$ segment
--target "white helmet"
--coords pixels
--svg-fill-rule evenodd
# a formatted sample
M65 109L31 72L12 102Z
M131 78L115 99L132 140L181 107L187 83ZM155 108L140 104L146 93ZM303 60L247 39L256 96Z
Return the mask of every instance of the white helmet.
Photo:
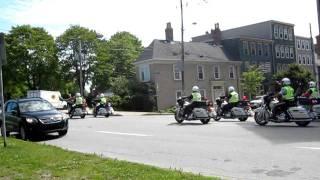
M288 78L284 78L281 80L283 86L284 85L290 85L291 83L290 79Z
M229 92L231 92L235 90L233 86L229 86L228 89Z
M80 93L76 93L76 97L80 97L81 96Z
M193 86L192 89L193 92L198 92L199 91L199 87L197 86Z
M104 97L104 94L102 93L101 92L100 97Z
M309 86L310 88L314 88L316 85L314 81L310 81L309 84Z

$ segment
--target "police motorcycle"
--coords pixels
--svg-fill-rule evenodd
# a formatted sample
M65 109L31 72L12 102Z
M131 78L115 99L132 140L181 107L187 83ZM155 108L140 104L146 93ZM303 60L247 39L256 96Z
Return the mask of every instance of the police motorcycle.
M186 120L187 121L201 120L202 124L208 124L211 118L215 116L215 112L212 105L213 105L213 103L209 101L206 101L192 102L195 103L193 108L190 114L184 113L186 109L187 106L190 105L191 102L190 97L179 97L176 104L175 120L179 123L181 123Z
M69 108L71 108L69 112L70 112L69 115L70 119L71 118L75 116L80 116L82 119L85 118L86 114L87 114L86 109L87 105L84 99L82 100L83 104L81 105L77 105L74 103L70 106L73 106ZM79 96L81 95L77 93L77 96Z
M216 99L216 115L214 118L215 121L219 121L221 118L228 119L234 119L238 118L241 121L245 121L248 119L249 115L245 110L243 107L233 107L230 111L223 113L222 110L223 107L229 103L225 100L225 96L220 96L220 97Z
M314 120L319 119L320 119L320 98L309 98L301 96L302 97L298 97L297 100L298 105L302 106L303 107L308 111L310 115Z
M102 116L108 117L112 114L111 103L107 102L109 103L107 103L103 106L101 106L100 105L100 103L95 103L93 115L95 116L93 117ZM96 110L96 106L97 108L99 105L100 107L98 108L100 109Z
M284 111L279 114L275 115L275 118L272 118L272 111L275 107L277 103L279 103L278 99L271 94L269 94L263 97L263 104L261 107L257 108L255 112L254 119L257 124L262 126L266 125L269 121L277 123L290 123L295 122L298 126L303 127L307 126L313 119L312 116L304 107L296 105L297 106L288 107L286 111L284 113Z

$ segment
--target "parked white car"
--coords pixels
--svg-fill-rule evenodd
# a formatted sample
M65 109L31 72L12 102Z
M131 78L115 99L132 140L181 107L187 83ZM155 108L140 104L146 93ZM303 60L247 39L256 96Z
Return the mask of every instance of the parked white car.
M67 109L67 102L63 100L61 100L61 93L59 91L55 91L39 90L29 90L27 93L27 97L29 98L33 98L38 97L46 100L52 104L55 108L60 109Z
M258 108L259 107L263 104L263 97L265 96L255 96L255 98L254 99L250 101L251 108L254 109Z

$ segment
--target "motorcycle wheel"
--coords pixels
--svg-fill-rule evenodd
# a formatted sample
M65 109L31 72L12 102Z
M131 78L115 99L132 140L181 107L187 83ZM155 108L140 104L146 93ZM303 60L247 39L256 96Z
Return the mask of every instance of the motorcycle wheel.
M256 111L254 115L254 119L257 124L261 126L265 126L268 122L267 118L265 114L265 111L263 110L259 110L261 111Z
M221 118L221 116L217 116L219 115L215 116L213 119L216 121L219 121Z
M247 120L249 118L247 117L242 117L238 119L240 120L239 121L243 122Z
M307 125L311 122L309 121L303 121L299 122L294 122L300 127L304 127L309 126Z
M182 117L180 112L178 111L176 111L175 115L175 119L178 123L182 123L184 121L183 117Z
M208 124L210 122L210 118L206 119L203 119L199 120L203 123L201 124Z

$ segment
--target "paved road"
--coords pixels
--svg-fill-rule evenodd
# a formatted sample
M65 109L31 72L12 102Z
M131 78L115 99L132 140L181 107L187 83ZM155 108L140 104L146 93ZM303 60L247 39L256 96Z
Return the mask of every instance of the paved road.
M246 122L223 120L203 125L198 121L177 124L172 116L140 116L131 113L130 115L105 118L93 118L89 116L84 119L70 119L70 128L68 133L65 137L48 139L45 143L59 146L71 150L83 152L100 154L104 156L168 168L175 168L211 176L219 176L228 179L270 179L274 180L281 179L297 179L320 180L320 123L316 122L305 128L298 127L294 124L271 124L265 127L257 126L251 118Z

